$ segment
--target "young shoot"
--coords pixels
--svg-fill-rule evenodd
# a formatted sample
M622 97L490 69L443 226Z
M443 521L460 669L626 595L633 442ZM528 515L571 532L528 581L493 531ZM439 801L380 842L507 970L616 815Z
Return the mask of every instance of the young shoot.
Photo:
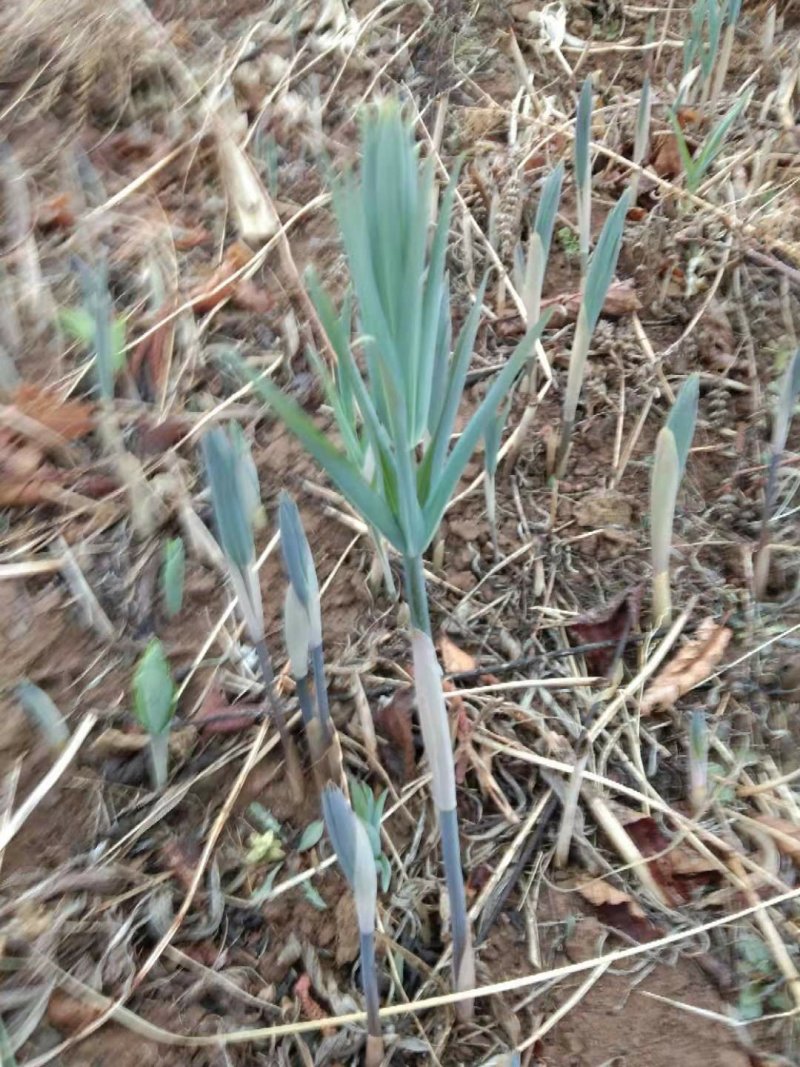
M693 374L684 383L676 399L667 421L658 435L651 478L650 510L651 544L653 572L653 628L669 624L671 617L671 598L669 576L669 562L676 501L694 433L699 397L699 375Z
M763 599L766 592L770 566L770 554L771 526L778 490L778 475L796 402L800 393L800 348L789 361L781 380L774 413L768 470L762 511L760 535L754 563L754 589L757 600Z
M577 213L582 273L585 277L588 268L591 231L591 126L593 99L591 77L586 77L582 86L577 109L574 148L575 179L577 198Z
M322 806L325 825L340 866L354 895L360 942L360 962L363 990L366 1004L368 1033L366 1059L367 1067L378 1067L383 1058L383 1044L379 1014L379 999L375 952L375 927L377 896L377 878L372 846L366 829L361 821L354 813L343 792L336 786L328 785L322 793Z
M65 720L59 709L48 695L39 687L27 680L23 680L16 686L16 694L23 708L43 734L49 747L54 751L59 751L67 744L70 734Z
M383 813L389 790L384 789L376 798L370 786L354 778L348 778L351 803L354 811L365 827L373 850L373 854L380 879L381 891L385 893L389 887L391 875L391 865L381 846L381 824Z
M185 547L181 536L169 540L165 545L161 575L162 598L165 612L168 618L172 618L181 611L183 601L185 577Z
M607 293L613 279L621 246L625 220L630 201L630 190L626 190L606 219L596 246L591 256L583 287L581 303L576 324L569 364L568 377L563 406L561 433L556 458L556 476L563 477L573 434L579 398L583 383L591 339L601 313Z
M265 638L263 608L257 570L252 522L254 513L252 481L241 456L240 446L235 435L230 436L219 426L204 434L202 445L203 459L210 489L217 536L226 559L228 574L235 593L248 636L256 651L271 713L280 736L287 764L288 775L294 798L299 800L304 794L303 777L296 748L287 728L282 706L276 691L274 671Z
M293 677L297 686L298 698L306 727L314 718L308 679L308 663L310 658L313 672L318 718L324 741L330 737L330 717L324 669L320 596L318 582L311 552L296 504L287 493L281 492L279 507L279 524L282 553L289 583L286 594L284 617L284 629Z
M371 113L364 125L360 179L348 175L334 188L334 202L359 311L357 343L363 354L363 372L355 358L347 324L333 312L322 319L339 362L335 390L345 381L347 395L331 402L344 446L340 447L318 430L312 418L267 379L254 377L254 386L318 462L365 523L387 540L402 557L412 633L419 714L433 781L432 789L440 827L452 922L454 979L459 990L473 987L472 953L459 851L452 744L431 631L423 559L438 530L444 512L474 450L532 352L545 323L534 323L489 387L482 402L453 443L457 415L478 328L486 282L481 285L451 355L450 298L445 262L456 175L449 182L436 213L433 159L420 166L412 131L395 103L389 101ZM461 1002L462 1016L471 1012L471 1004Z
M673 129L686 178L686 190L693 194L697 192L705 175L724 146L725 140L733 124L749 104L752 95L749 91L743 95L739 96L728 111L708 135L700 148L693 154L683 133L682 127L674 111L670 112L669 117Z
M152 780L154 789L159 792L166 786L168 773L168 756L170 725L174 714L176 693L170 668L160 641L154 637L149 643L138 664L133 677L133 693L134 713L140 725L149 734Z

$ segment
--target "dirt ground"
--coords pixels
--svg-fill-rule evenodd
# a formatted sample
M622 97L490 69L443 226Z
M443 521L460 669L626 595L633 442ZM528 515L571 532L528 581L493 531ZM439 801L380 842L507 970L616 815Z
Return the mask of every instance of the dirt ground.
M362 1025L313 1025L362 1008L355 909L325 837L312 833L321 811L310 771L304 803L291 800L274 730L264 721L257 667L220 564L198 443L209 426L237 420L251 445L266 519L256 535L267 637L289 712L297 708L283 648L284 571L275 538L279 492L296 497L320 579L329 695L348 774L388 793L381 841L392 875L379 900L378 956L388 1064L578 1067L773 1067L800 1062L799 755L800 629L799 418L794 421L778 473L768 583L757 597L754 573L778 387L800 331L799 21L797 8L770 4L743 3L725 79L712 103L696 95L678 114L690 148L698 151L745 88L754 94L692 197L668 113L681 83L689 4L576 3L270 2L33 0L0 13L0 404L0 1063L117 1067L361 1064ZM563 159L567 174L542 295L555 312L543 339L548 369L512 399L497 484L499 558L495 558L476 453L426 563L433 620L450 694L465 877L476 933L478 987L513 986L478 996L473 1023L459 1023L448 1002L415 1011L402 1005L448 994L448 913L412 695L406 609L383 588L365 528L294 438L229 368L231 350L294 396L333 440L337 431L305 351L323 344L302 280L311 265L338 301L346 290L346 265L327 194L329 174L358 162L358 115L371 100L401 97L426 154L433 144L446 172L463 160L448 257L456 332L485 268L493 268L458 425L462 428L525 329L511 288L516 244L526 244L543 177ZM592 229L595 236L632 175L636 109L645 73L653 83L651 132L612 290L594 336L566 476L549 478L581 288L572 157L577 93L589 74L595 91ZM700 374L700 415L676 510L671 579L677 630L650 632L650 485L655 441L682 382ZM111 404L122 454L110 452L85 343L64 314L83 305L79 263L106 264L114 314L124 320L125 354ZM152 792L145 737L133 713L132 673L152 636L162 641L178 691L167 789ZM667 707L646 704L661 640L664 657L706 663ZM566 864L556 863L555 844L586 729L613 710L590 746ZM700 711L709 732L708 794L698 815L690 800L691 724ZM170 615L162 590L165 543L179 536L187 549L182 607ZM23 697L30 682L60 710L73 740L53 746ZM276 213L276 235L253 237L240 210L242 173L257 191L244 201ZM561 47L547 45L546 22L563 11Z

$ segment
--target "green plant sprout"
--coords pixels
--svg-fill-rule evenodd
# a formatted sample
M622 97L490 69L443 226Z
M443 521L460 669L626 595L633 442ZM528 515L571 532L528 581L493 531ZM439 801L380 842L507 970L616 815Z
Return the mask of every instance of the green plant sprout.
M431 630L423 560L469 458L530 355L545 323L534 323L495 379L454 445L450 443L480 318L486 280L481 286L450 356L449 295L445 258L456 176L447 185L429 244L429 229L434 201L434 163L429 159L420 169L412 132L396 103L387 102L365 120L360 181L349 175L334 188L334 202L359 309L358 344L363 354L364 373L358 367L341 319L333 314L334 335L328 338L339 360L335 389L345 382L350 398L338 398L333 410L350 402L353 417L348 432L339 425L344 441L355 432L362 442L359 451L335 445L297 404L267 379L254 378L255 388L322 467L353 508L399 552L403 562L419 716L432 778L432 792L438 816L451 913L454 983L460 991L474 986L474 966L460 858L452 745ZM461 1002L462 1016L471 1013L471 1003ZM368 471L358 456L370 456Z
M140 659L133 677L133 693L134 713L139 723L149 736L153 788L160 793L167 783L170 725L175 711L176 693L171 671L161 643L157 638L153 638Z
M389 790L383 789L377 797L366 783L350 777L348 778L351 803L354 811L364 825L370 841L377 869L380 874L381 889L383 893L388 890L391 876L391 866L388 858L383 852L381 844L381 824L383 813Z
M210 489L217 536L226 560L228 573L249 638L255 649L266 691L267 702L281 739L293 798L299 803L304 794L303 776L296 747L287 727L282 706L277 694L273 669L265 638L263 608L257 570L252 522L253 512L252 486L235 436L230 436L219 426L205 433L202 442L203 459Z
M676 399L666 423L658 435L651 478L650 510L651 544L653 571L653 627L668 625L672 615L669 573L669 563L676 502L695 428L699 394L699 374L692 374L684 383Z
M331 738L330 716L325 675L319 586L312 556L296 504L287 493L281 492L279 507L279 524L282 553L289 583L286 592L284 615L284 630L291 668L305 725L309 727L315 718L308 681L308 663L311 659L319 724L324 744Z
M44 735L48 745L53 751L59 751L67 744L70 734L65 720L59 709L48 695L39 687L26 679L16 686L15 693L23 708Z
M621 246L625 220L630 200L630 188L624 193L605 220L599 239L590 258L583 286L580 306L570 356L567 385L564 397L561 430L555 465L557 478L563 476L574 430L578 402L583 383L591 339L601 313L607 293L613 279Z
M593 100L591 76L584 80L580 93L576 116L574 148L574 161L577 202L577 213L582 275L587 274L591 236L591 127Z
M322 806L326 828L340 865L354 896L359 931L361 976L366 1005L368 1034L366 1056L367 1067L377 1067L383 1061L383 1044L379 1012L379 999L375 953L375 928L377 897L377 878L373 850L366 827L354 813L343 792L336 786L328 785L322 793Z
M162 597L165 613L169 619L180 613L183 603L185 576L185 546L181 536L168 540L165 546L161 574L161 585Z
M770 560L771 523L775 507L778 489L778 475L797 399L800 394L800 348L790 359L781 380L773 416L771 444L759 539L754 562L754 591L757 599L763 599L766 592L769 575Z
M670 111L669 118L675 135L682 165L685 173L687 191L693 194L697 192L706 173L724 146L725 139L733 124L747 107L751 99L752 93L748 92L738 98L727 112L706 138L696 153L692 154L675 111Z

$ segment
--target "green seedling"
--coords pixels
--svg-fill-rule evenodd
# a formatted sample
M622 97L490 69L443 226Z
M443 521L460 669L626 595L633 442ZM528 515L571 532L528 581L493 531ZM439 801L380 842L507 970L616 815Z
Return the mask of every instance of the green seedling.
M693 374L683 384L665 425L658 435L651 479L650 514L653 573L653 626L657 627L668 625L671 618L671 599L669 575L669 562L676 501L694 433L699 397L699 375Z
M98 433L103 449L113 460L120 479L129 496L131 521L137 537L144 539L152 535L159 520L160 507L148 483L140 461L126 450L114 405L115 380L124 363L125 334L123 321L115 317L108 282L107 268L104 263L95 269L78 260L76 264L83 288L84 307L62 311L61 322L65 329L80 340L93 354L95 378L99 395L98 416Z
M375 928L377 897L376 868L367 830L361 820L355 815L344 794L338 787L330 785L323 791L322 802L325 825L340 866L354 895L360 942L360 966L367 1013L368 1038L366 1056L367 1067L377 1067L383 1061L383 1045L379 1012L379 1000L375 951Z
M95 378L101 398L105 401L113 400L116 377L125 365L125 320L115 315L108 285L108 273L106 264L93 268L81 261L76 262L81 281L84 303L82 307L65 309L60 312L59 319L62 328L82 345L93 353Z
M379 872L382 892L388 891L391 875L391 865L381 846L381 823L386 800L388 796L388 790L383 790L376 798L369 785L349 777L349 788L352 807L355 813L363 823L368 834L378 872Z
M137 666L133 679L133 695L134 713L139 723L149 736L153 786L156 791L162 791L166 784L168 773L168 756L170 725L175 711L176 691L169 665L160 641L155 638L150 641Z
M689 736L689 793L691 809L695 814L699 814L705 807L708 795L708 764L709 742L708 726L704 712L700 710L694 710L691 716Z
M69 730L59 709L48 695L40 688L29 681L25 680L16 685L16 695L25 711L44 735L49 747L55 751L62 749L69 739Z
M561 433L556 458L556 473L558 477L563 477L574 429L578 402L583 383L592 335L599 319L607 293L613 279L621 246L625 220L630 200L630 190L626 190L606 219L596 246L590 258L584 282L580 307L571 350L567 384L564 398Z
M514 282L525 306L527 321L532 324L540 319L543 283L555 224L557 218L565 167L561 162L548 176L543 184L533 227L530 233L526 255L519 244L515 249Z
M210 488L217 536L226 560L228 573L249 638L256 651L271 713L280 736L287 764L288 775L293 797L299 802L305 793L302 772L296 748L287 728L283 708L277 693L272 662L266 646L262 600L258 578L252 522L254 508L252 487L246 467L241 463L241 453L235 436L229 436L220 426L207 432L202 441L203 458Z
M177 537L169 540L165 545L161 575L161 585L162 597L165 613L169 619L180 613L183 603L185 576L185 547L182 538Z
M714 128L694 155L691 152L676 114L673 110L669 116L677 144L686 178L686 187L688 192L693 194L697 192L706 173L724 146L725 140L733 124L749 104L752 94L748 92L737 99L728 111Z
M482 402L452 445L451 441L480 318L486 282L481 285L451 355L449 288L444 266L457 174L448 182L429 242L429 228L434 212L434 163L430 159L420 168L411 130L391 101L372 113L365 123L360 181L349 175L334 189L334 202L360 314L358 344L363 354L363 373L355 359L344 319L332 312L321 318L339 363L332 402L343 443L340 447L318 430L312 418L268 380L257 378L253 384L368 525L388 541L402 556L411 626L418 705L439 822L452 921L454 982L461 991L474 986L474 969L459 852L452 745L431 632L423 559L470 457L533 350L545 323L534 324L490 385ZM461 1002L462 1016L471 1013L471 1004Z
M296 505L289 494L282 492L279 505L279 523L282 553L289 583L286 593L284 616L284 632L292 672L305 725L309 726L314 717L308 679L308 666L310 658L313 674L318 718L323 741L327 742L331 736L330 716L325 675L319 586L311 552Z
M800 348L789 361L781 380L773 418L769 463L762 512L760 534L754 564L754 591L757 599L763 599L766 592L770 566L771 523L775 509L778 489L778 475L796 402L800 393Z
M593 99L591 77L587 77L582 86L577 109L574 146L574 160L580 257L582 273L587 274L591 236L591 126Z

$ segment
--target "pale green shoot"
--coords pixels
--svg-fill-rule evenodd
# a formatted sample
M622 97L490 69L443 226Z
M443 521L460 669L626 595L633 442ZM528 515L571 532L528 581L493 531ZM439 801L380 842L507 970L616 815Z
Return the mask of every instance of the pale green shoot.
M183 601L185 578L185 546L181 537L176 537L167 541L164 550L161 578L162 598L165 612L168 618L172 618L181 611Z
M653 572L653 626L658 627L669 624L671 617L671 598L669 578L669 562L676 502L695 428L699 394L699 375L693 374L683 384L665 425L658 435L651 478L650 517Z
M133 693L134 713L139 723L149 736L153 786L156 791L161 791L166 786L168 771L168 754L170 725L175 711L176 691L169 665L160 641L153 637L140 659L133 677Z
M680 124L674 111L670 112L669 117L673 129L686 178L686 189L693 194L697 192L706 173L724 146L725 139L734 123L747 107L753 94L749 91L737 99L728 111L710 133L696 153L692 155Z
M69 731L62 713L49 696L39 687L27 680L23 680L16 687L16 695L26 712L45 736L48 746L55 751L62 749L69 740Z
M651 112L651 100L650 77L646 74L640 95L637 111L633 153L633 162L637 168L641 166L647 154L649 143ZM632 173L631 182L631 188L632 204L636 203L640 175L638 169Z
M367 1013L368 1044L367 1051L367 1065L381 1064L383 1053L383 1045L379 1012L379 1000L375 951L375 926L377 902L377 879L373 850L367 830L362 822L354 813L343 792L337 786L328 785L322 793L322 806L326 828L341 868L354 896L360 939L360 960L362 980Z
M586 77L582 86L577 109L574 148L575 179L577 198L577 212L582 274L587 274L591 236L591 123L593 102L591 77Z
M691 810L696 815L702 811L706 803L708 792L708 768L709 734L705 715L702 710L695 709L692 713L690 724L689 743L689 790Z

